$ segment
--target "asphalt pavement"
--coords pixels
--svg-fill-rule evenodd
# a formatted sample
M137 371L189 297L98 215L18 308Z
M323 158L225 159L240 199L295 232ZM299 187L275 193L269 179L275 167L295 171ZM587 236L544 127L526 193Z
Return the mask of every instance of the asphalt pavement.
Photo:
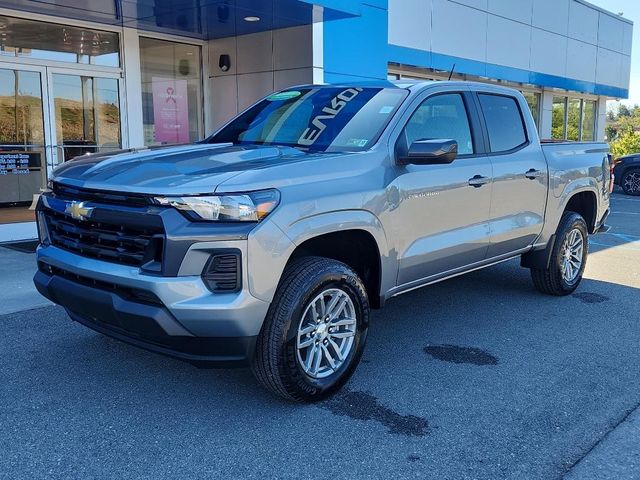
M617 195L613 198L612 230L591 239L591 253L584 281L576 294L562 298L547 297L534 291L528 273L514 260L398 297L383 310L374 312L368 343L361 365L343 392L319 405L286 404L260 388L247 370L203 370L113 341L69 320L60 307L48 306L7 268L0 273L0 328L0 478L401 478L468 479L640 478L640 199ZM0 250L0 259L25 277L33 266L33 255Z

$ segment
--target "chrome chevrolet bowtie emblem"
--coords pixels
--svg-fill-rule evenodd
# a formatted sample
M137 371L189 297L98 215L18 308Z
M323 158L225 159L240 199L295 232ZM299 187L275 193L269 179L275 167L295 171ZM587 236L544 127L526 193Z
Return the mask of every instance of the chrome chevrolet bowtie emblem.
M68 204L65 209L65 213L69 215L74 219L79 220L85 220L91 216L94 208L85 206L85 202L79 202L75 201Z

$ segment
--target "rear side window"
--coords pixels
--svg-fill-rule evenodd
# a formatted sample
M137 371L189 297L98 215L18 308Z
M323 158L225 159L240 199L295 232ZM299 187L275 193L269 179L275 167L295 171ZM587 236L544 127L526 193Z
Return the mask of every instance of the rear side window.
M485 94L478 94L488 132L491 152L496 153L509 151L524 145L527 141L526 131L522 115L517 100L513 97L499 95Z

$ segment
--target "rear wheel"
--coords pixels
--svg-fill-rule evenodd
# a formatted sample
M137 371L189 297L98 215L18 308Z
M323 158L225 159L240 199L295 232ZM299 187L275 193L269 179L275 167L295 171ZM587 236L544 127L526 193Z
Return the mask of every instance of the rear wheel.
M306 257L294 261L286 269L259 336L252 367L256 378L272 392L287 399L308 402L322 400L338 390L350 377L358 364L364 348L369 321L369 305L364 285L356 273L348 266L338 261L317 257Z
M627 195L631 195L636 196L640 195L640 168L634 168L625 172L621 180L621 185L623 190Z
M566 212L563 216L556 232L556 242L547 268L531 268L531 274L534 285L539 291L547 294L561 296L570 294L577 288L581 281L585 269L588 252L588 231L586 223L582 216L573 212Z

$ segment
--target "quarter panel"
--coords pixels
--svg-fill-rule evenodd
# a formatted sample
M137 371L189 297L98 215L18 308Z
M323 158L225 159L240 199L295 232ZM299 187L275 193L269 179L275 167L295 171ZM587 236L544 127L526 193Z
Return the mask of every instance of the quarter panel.
M544 229L537 243L546 243L555 231L568 202L573 195L587 191L593 192L596 196L598 204L598 221L609 207L609 193L606 189L603 175L607 174L604 168L608 151L608 145L601 143L565 143L561 144L543 144L542 149L548 162L550 171L550 188L548 199L547 216Z

